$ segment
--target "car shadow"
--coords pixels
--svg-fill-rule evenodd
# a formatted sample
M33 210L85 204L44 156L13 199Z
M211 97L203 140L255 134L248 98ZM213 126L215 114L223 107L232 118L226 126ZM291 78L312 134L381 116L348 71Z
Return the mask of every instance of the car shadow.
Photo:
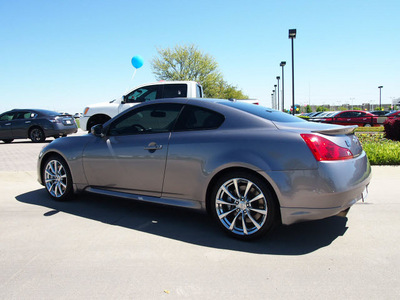
M6 145L15 144L47 144L55 140L54 138L47 138L45 141L37 143L35 143L30 140L14 140L10 143L7 143L1 142L0 145L3 144L8 144Z
M43 188L16 196L16 200L24 203L46 207L50 209L43 217L50 217L61 212L105 223L181 241L202 246L259 254L282 255L302 255L307 254L329 245L337 238L344 235L347 229L347 218L339 217L332 217L322 220L301 223L288 226L280 226L271 233L257 241L245 242L230 237L224 234L205 213L187 209L144 203L123 199L87 194L81 194L71 201L67 202L57 202L52 200Z

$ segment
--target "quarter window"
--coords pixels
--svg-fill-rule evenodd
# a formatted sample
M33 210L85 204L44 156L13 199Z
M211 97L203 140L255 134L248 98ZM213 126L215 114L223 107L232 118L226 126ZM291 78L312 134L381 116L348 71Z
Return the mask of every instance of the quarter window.
M196 106L191 105L187 105L183 110L181 115L178 120L173 131L201 130L214 129L219 127L225 120L224 116L214 111Z

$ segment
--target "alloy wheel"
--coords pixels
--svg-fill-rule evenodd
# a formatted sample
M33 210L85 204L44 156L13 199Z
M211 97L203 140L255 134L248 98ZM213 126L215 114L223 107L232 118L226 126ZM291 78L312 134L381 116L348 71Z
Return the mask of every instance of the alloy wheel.
M262 191L262 189L253 182L245 178L232 178L222 184L217 191L215 201L215 208L217 216L222 225L229 231L234 234L240 236L244 236L253 235L263 228L266 222L269 211L266 197Z
M45 184L46 188L50 195L56 198L59 198L65 195L68 189L68 178L67 172L65 168L61 162L57 160L50 160L47 164L44 171L44 176Z

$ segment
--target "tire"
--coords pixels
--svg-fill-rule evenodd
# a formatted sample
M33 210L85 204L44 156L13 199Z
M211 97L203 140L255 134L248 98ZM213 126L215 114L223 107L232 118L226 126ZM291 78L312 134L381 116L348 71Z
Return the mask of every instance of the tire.
M365 126L363 127L371 127L371 124L367 123L363 125Z
M29 133L29 138L35 143L44 142L46 138L44 133L42 129L38 127L34 127L36 128L31 129Z
M254 175L246 172L239 171L224 175L218 179L214 186L209 203L211 205L210 209L212 217L223 230L223 231L229 235L242 240L247 240L259 238L271 230L277 222L277 202L270 189L261 179Z
M45 162L42 169L42 176L45 187L47 191L54 200L61 201L65 201L71 199L73 195L73 184L71 174L68 166L64 159L58 156L50 156Z
M8 143L10 143L14 140L12 139L3 139L2 141L7 144Z

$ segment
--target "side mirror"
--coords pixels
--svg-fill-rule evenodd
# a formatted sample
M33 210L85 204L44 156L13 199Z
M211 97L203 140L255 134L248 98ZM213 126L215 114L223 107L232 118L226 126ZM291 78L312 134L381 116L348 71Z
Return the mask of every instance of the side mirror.
M91 134L95 135L93 136L102 137L103 135L103 125L101 124L96 124L98 125L94 125L91 129Z

